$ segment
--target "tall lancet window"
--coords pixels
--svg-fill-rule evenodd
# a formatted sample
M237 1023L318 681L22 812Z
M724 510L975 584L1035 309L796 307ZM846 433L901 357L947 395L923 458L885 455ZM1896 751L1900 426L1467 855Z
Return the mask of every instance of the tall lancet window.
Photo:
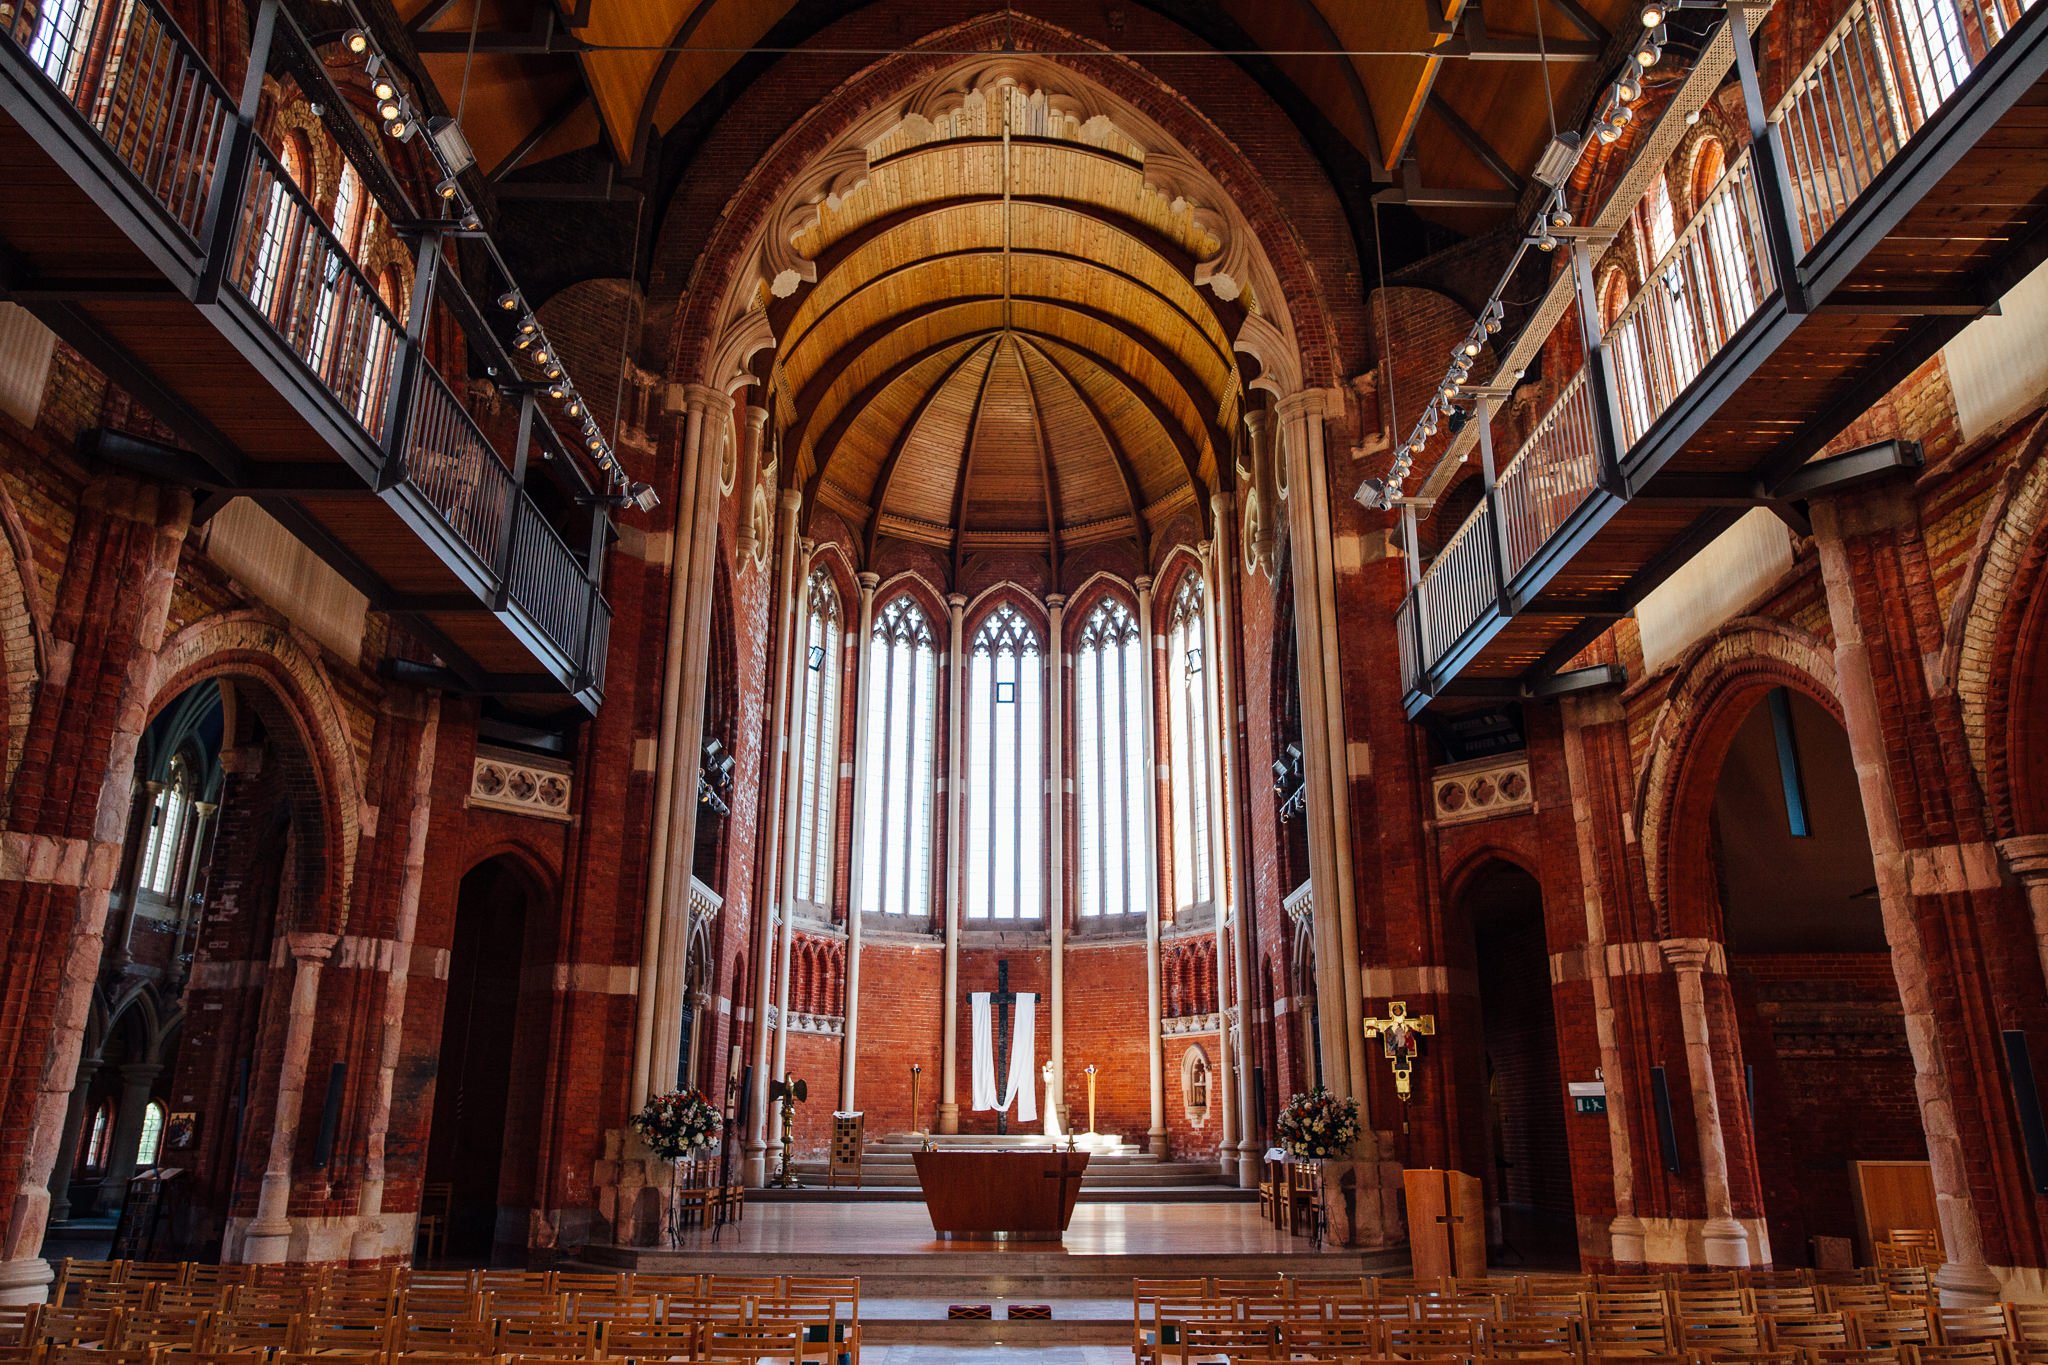
M1044 915L1042 858L1044 846L1042 665L1040 640L1024 617L1007 603L989 614L973 639L964 698L969 745L966 796L966 915L972 920L1037 920Z
M1144 802L1152 799L1143 766L1144 687L1148 685L1144 643L1131 608L1119 599L1106 598L1086 617L1074 657L1075 771L1078 829L1077 881L1079 914L1086 920L1140 914L1146 909L1145 879L1152 874L1145 836Z
M1170 603L1167 669L1169 708L1175 904L1183 908L1209 903L1213 896L1210 791L1211 738L1207 697L1207 667L1203 639L1203 585L1199 574L1186 573Z
M794 898L820 907L830 904L836 795L838 787L838 724L843 666L840 600L826 569L814 569L807 583L802 682L801 740L798 755Z
M931 824L933 795L936 647L928 617L908 595L896 598L876 614L869 644L865 710L866 742L870 747L866 777L861 912L921 916L929 913Z

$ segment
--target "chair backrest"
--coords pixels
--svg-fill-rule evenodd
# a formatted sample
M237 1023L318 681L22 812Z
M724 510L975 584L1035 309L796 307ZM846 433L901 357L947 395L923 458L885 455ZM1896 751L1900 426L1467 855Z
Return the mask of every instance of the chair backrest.
M1713 1315L1705 1317L1679 1320L1680 1345L1692 1352L1715 1351L1755 1352L1763 1349L1764 1339L1761 1324L1754 1316L1734 1315Z
M1446 1277L1382 1276L1369 1277L1368 1282L1378 1298L1411 1298L1418 1295L1439 1294L1445 1290Z
M85 1260L66 1258L61 1262L51 1290L49 1302L64 1307L75 1301L73 1291L87 1285L117 1283L125 1275L126 1262Z
M1585 1314L1589 1319L1612 1318L1636 1319L1666 1317L1669 1313L1669 1300L1663 1289L1608 1290L1604 1289L1584 1297Z
M1290 1284L1283 1278L1276 1276L1268 1278L1217 1278L1212 1281L1211 1293L1218 1298L1251 1298L1282 1299L1290 1297Z
M1675 1289L1671 1296L1673 1309L1680 1318L1719 1316L1748 1316L1757 1311L1751 1290L1739 1288L1714 1288L1710 1289Z
M1220 1357L1235 1362L1248 1358L1269 1359L1278 1357L1279 1330L1271 1323L1220 1322L1183 1322L1176 1342L1169 1347L1161 1346L1175 1359L1188 1363L1213 1360Z
M2013 1341L2032 1355L2048 1347L2048 1302L2012 1302L2005 1305Z
M1484 1330L1485 1348L1493 1356L1541 1356L1559 1352L1576 1357L1584 1352L1586 1342L1583 1320L1577 1317L1555 1316L1526 1317L1517 1315L1486 1325Z
M1853 1339L1848 1319L1839 1310L1814 1314L1776 1314L1765 1319L1770 1340L1774 1347L1795 1347L1808 1350L1828 1348L1850 1348L1860 1344Z
M1863 1284L1859 1285L1832 1285L1824 1288L1821 1297L1828 1311L1844 1312L1882 1309L1891 1306L1890 1294L1883 1285Z
M696 1359L705 1362L735 1362L739 1365L774 1365L786 1361L796 1365L801 1359L803 1347L800 1329L783 1329L721 1324L704 1329L699 1342Z
M1813 1284L1812 1272L1804 1268L1789 1268L1785 1269L1753 1269L1742 1272L1742 1283L1753 1289L1785 1289L1809 1287Z
M1937 1338L1941 1344L1964 1344L1972 1341L1993 1339L2012 1340L2018 1333L2005 1304L1939 1306L1933 1312Z
M459 1356L470 1357L495 1354L495 1331L492 1323L480 1317L466 1317L450 1314L406 1315L395 1318L393 1332L394 1349L408 1355Z
M1894 1301L1910 1301L1923 1304L1931 1302L1935 1297L1931 1269L1927 1263L1882 1269L1879 1273L1880 1284Z
M1660 1315L1636 1317L1588 1317L1585 1323L1589 1353L1627 1353L1666 1354L1677 1345L1668 1319Z
M1480 1322L1470 1319L1390 1321L1383 1324L1382 1330L1389 1354L1405 1358L1459 1356L1469 1356L1477 1353L1480 1342Z
M1761 1314L1809 1314L1821 1311L1818 1289L1809 1284L1797 1286L1769 1286L1752 1288L1750 1294L1757 1311Z
M548 1321L561 1320L567 1315L567 1296L544 1289L522 1287L484 1291L482 1315L493 1319L521 1318Z
M1596 1277L1596 1289L1602 1293L1636 1293L1651 1292L1662 1293L1670 1287L1668 1275L1660 1273L1602 1273Z
M1912 1344L1931 1344L1934 1339L1933 1325L1926 1308L1897 1308L1862 1312L1854 1314L1857 1334L1865 1346L1886 1346Z
M2011 1347L2007 1341L1993 1339L1953 1345L1908 1345L1902 1349L1908 1365L2012 1365Z
M636 1295L679 1295L687 1297L700 1297L703 1293L705 1277L700 1274L686 1274L635 1272L626 1278L626 1291Z
M1674 1272L1668 1276L1669 1287L1675 1291L1735 1290L1744 1287L1741 1271L1731 1269L1722 1271L1700 1271Z
M112 1339L117 1335L122 1314L118 1309L91 1309L53 1302L45 1307L36 1320L37 1337L41 1342L54 1346L79 1346L96 1344Z

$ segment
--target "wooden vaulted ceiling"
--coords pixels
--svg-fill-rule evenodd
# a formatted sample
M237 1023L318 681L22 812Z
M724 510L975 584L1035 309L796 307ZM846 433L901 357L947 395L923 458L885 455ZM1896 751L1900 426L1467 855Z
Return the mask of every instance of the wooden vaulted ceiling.
M1275 70L1375 168L1412 164L1418 181L1431 187L1509 194L1530 169L1548 137L1550 92L1563 101L1583 63L1605 50L1611 34L1629 35L1638 0L1148 0L1146 7L1176 19L1223 48L1256 51L1258 68ZM651 143L704 101L746 52L775 32L777 42L802 41L783 21L813 15L817 28L858 5L799 7L794 0L393 0L425 68L450 110L462 104L465 127L487 173L502 173L596 145L630 168L639 167ZM921 7L908 0L876 0L903 5L914 41Z
M1139 147L1097 126L1088 138L1018 134L1048 125L1044 93L1006 86L969 95L942 127L907 124L868 147L867 180L828 205L792 240L796 253L816 267L816 283L765 303L778 341L774 365L786 454L818 505L832 507L873 542L885 535L968 551L1005 546L1059 549L1105 538L1146 539L1163 519L1193 506L1218 480L1242 387L1230 346L1232 324L1255 299L1226 305L1192 283L1196 262L1215 256L1220 243L1147 181Z

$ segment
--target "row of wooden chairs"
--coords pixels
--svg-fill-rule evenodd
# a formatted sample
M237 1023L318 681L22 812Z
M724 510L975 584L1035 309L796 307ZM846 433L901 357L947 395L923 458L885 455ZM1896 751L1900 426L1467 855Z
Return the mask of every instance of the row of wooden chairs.
M583 1359L619 1362L644 1361L672 1365L814 1365L821 1357L799 1331L792 1329L736 1327L703 1334L688 1341L663 1342L659 1353L578 1357L555 1354L508 1354L450 1357L404 1354L268 1351L194 1351L175 1346L127 1347L45 1345L27 1359L34 1365L558 1365Z
M72 1303L89 1290L121 1288L132 1297L146 1287L231 1289L310 1290L318 1296L395 1297L402 1292L530 1294L607 1293L623 1296L639 1294L680 1294L702 1296L724 1292L760 1295L785 1292L791 1284L826 1283L857 1286L855 1277L734 1276L705 1274L499 1269L443 1270L396 1266L356 1267L295 1263L258 1265L173 1262L102 1261L67 1259L60 1263L50 1298L53 1303Z
M2011 1355L1999 1344L1970 1347L1916 1347L1864 1349L1834 1352L1782 1350L1745 1354L1694 1352L1659 1355L1614 1355L1594 1357L1590 1365L2014 1365ZM1268 1331L1206 1331L1192 1335L1169 1354L1172 1365L1253 1365L1257 1362L1284 1361L1291 1365L1415 1365L1412 1357L1348 1354L1340 1343L1275 1329ZM1512 1356L1427 1357L1428 1365L1583 1365L1575 1357L1529 1354Z

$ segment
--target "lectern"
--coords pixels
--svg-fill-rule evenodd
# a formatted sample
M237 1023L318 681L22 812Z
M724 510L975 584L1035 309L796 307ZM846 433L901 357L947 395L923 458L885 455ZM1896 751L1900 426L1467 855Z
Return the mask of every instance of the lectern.
M1486 1273L1486 1231L1484 1202L1480 1179L1464 1172L1435 1169L1407 1169L1404 1176L1413 1275L1419 1279L1480 1276Z

